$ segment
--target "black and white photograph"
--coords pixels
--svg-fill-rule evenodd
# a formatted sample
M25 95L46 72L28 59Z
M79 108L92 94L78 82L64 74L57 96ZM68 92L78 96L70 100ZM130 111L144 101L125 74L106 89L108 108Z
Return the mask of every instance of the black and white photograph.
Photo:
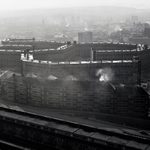
M0 150L150 150L150 0L0 0Z

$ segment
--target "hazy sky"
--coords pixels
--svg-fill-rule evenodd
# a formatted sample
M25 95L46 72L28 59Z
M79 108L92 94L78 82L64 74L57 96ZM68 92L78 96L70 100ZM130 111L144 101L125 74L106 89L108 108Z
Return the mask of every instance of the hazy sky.
M11 10L24 9L37 8L41 8L46 7L53 8L68 7L85 6L91 6L106 5L120 6L124 6L138 8L142 8L150 9L150 0L0 0L0 10Z

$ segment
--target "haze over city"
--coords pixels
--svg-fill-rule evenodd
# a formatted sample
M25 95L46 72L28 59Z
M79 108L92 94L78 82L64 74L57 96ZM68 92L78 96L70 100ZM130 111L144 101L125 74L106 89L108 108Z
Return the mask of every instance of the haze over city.
M111 35L116 33L120 40L122 35L126 30L130 33L128 36L127 34L122 37L127 36L127 39L129 38L133 28L137 30L138 33L141 33L144 29L144 23L149 22L150 18L150 1L144 0L53 0L6 0L4 1L0 0L0 39L3 39L11 37L22 38L28 38L35 37L39 39L62 41L70 41L77 40L77 36L78 32L85 31L93 31L93 41L116 41L116 38L112 40ZM133 25L134 21L136 24ZM126 40L124 41L130 41Z
M0 10L15 10L26 9L43 8L58 8L75 7L81 7L98 6L113 6L130 7L142 9L149 9L150 7L150 1L146 0L4 0L6 1L0 0Z
M26 150L100 150L150 150L150 0L0 0L0 150L9 150L13 149Z

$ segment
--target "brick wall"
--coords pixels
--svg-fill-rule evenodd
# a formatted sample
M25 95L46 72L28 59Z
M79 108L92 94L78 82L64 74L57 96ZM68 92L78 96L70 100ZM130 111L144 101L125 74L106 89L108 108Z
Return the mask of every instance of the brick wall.
M48 107L48 108L62 110L72 111L87 112L98 113L115 114L123 116L134 117L147 117L148 113L148 101L149 101L147 93L143 89L139 87L127 86L116 86L115 88L111 85L107 83L104 83L92 81L76 81L56 80L52 81L44 80L37 80L39 79L16 77L16 76L1 84L1 97L6 100L9 101L21 103L29 105Z
M0 51L0 67L1 69L10 70L15 72L19 72L20 74L21 66L21 59L20 61L21 57L21 52L9 51Z
M141 52L137 51L122 52L121 51L119 52L106 52L102 51L104 52L100 51L102 52L93 51L94 56L93 57L94 60L133 60L133 56L137 56L141 55Z
M89 60L91 59L91 49L89 46L88 49L85 45L85 47L81 46L83 47L76 46L72 46L68 48L63 50L55 50L47 51L45 52L41 50L42 51L37 51L36 53L36 50L33 54L34 59L41 60L57 61L74 61Z
M42 51L35 52L33 53L34 59L41 60L58 61L73 61L86 60L90 60L91 58L91 49L96 50L130 50L135 49L138 47L135 45L119 44L97 43L93 43L95 44L90 43L88 44L77 44L73 45L70 47L64 50L56 51L58 50L52 51L47 51L47 52L40 50ZM105 53L105 56L104 54L100 54L101 56L103 55L104 60L108 60L105 58L109 58L110 60L114 59L111 57L113 57L117 54L115 53ZM128 53L124 53L124 57L127 58L131 58L134 53L132 52ZM119 54L118 58L117 56L114 58L118 59L117 58L121 59L122 58L122 54L121 56L121 58ZM101 58L99 55L97 60L101 60L102 56ZM121 54L123 53L118 53Z
M97 63L79 64L49 64L48 62L44 63L40 62L36 63L32 62L28 62L24 61L23 64L23 72L24 76L28 75L29 74L34 74L40 77L44 78L48 78L48 76L52 75L58 78L59 79L65 79L69 77L69 76L73 76L75 79L80 80L99 80L99 78L100 77L96 76L96 72L100 69L106 68L110 68L114 74L112 79L111 82L117 84L117 83L132 84L136 84L137 82L137 63Z
M136 83L137 65L133 63L123 63L115 64L107 63L83 64L57 64L55 65L38 63L28 62L22 62L20 59L20 57L21 51L9 51L5 50L7 51L0 51L0 68L4 70L9 70L20 73L24 73L25 75L29 73L37 74L37 75L42 77L46 77L46 78L51 75L55 76L59 79L63 79L69 76L73 76L78 80L98 80L98 78L96 75L97 70L103 68L111 68L113 71L115 75L112 82L121 83L132 83ZM127 79L128 76L128 81Z

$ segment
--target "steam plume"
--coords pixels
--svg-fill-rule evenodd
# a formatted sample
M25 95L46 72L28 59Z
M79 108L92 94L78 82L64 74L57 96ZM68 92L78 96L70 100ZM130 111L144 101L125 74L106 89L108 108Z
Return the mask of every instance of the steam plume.
M69 75L64 79L67 80L77 81L77 78L72 75Z
M52 75L50 75L49 77L48 75L48 80L54 80L58 79L58 78Z
M114 74L111 68L102 68L104 69L99 69L96 74L96 76L100 77L99 78L99 82L100 81L103 82L101 81L107 82L111 81L113 78Z

